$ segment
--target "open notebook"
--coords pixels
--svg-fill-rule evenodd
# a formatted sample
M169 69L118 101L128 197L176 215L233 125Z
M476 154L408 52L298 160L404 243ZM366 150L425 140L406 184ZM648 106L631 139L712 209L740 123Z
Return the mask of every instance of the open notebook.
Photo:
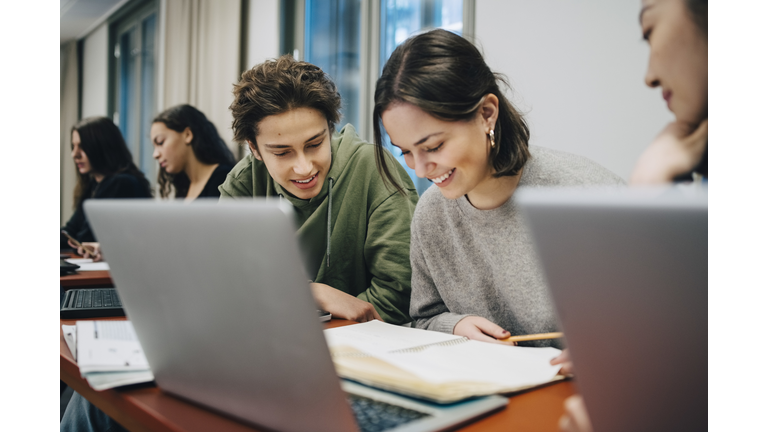
M515 347L470 340L464 337L437 332L397 326L376 321L325 330L325 335L337 372L340 376L372 386L440 403L450 403L471 397L520 391L564 378L557 374L560 366L550 366L549 361L561 352L555 348L539 348Z

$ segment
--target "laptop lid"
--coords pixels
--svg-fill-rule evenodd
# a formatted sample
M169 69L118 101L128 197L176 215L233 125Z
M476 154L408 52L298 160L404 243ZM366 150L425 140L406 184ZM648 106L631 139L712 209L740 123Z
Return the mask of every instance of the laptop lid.
M89 220L100 242L128 318L132 321L158 385L165 391L261 426L283 431L353 431L357 428L332 364L296 242L291 209L280 208L279 203L262 201L195 202L190 204L144 200L87 200L84 207Z
M577 385L585 400L595 431L707 430L707 371L708 227L706 187L677 187L669 188L603 190L533 189L516 191L516 199L527 218L574 363Z

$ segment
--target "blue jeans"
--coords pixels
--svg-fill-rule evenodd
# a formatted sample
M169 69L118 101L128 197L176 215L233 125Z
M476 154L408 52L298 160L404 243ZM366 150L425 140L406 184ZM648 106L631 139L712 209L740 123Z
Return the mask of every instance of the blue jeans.
M60 424L60 432L129 432L125 428L105 414L105 413L76 392L74 392L66 408L65 412Z

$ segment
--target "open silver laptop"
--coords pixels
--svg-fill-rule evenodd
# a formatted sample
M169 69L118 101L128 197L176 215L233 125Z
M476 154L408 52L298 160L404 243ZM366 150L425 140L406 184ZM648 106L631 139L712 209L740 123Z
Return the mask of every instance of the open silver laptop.
M90 200L85 203L85 212L97 236L127 314L134 327L160 389L253 424L281 431L339 432L361 430L422 431L445 430L506 406L507 398L495 396L444 406L425 403L338 379L322 331L299 253L291 207L281 207L278 202L248 200L235 202L197 202L190 204L137 200ZM390 410L391 416L377 412L380 401L403 408ZM376 419L358 420L373 415Z
M574 364L577 389L583 394L595 431L698 431L707 429L708 377L708 240L707 187L676 187L667 188L603 190L521 190L516 193L517 202L527 216Z

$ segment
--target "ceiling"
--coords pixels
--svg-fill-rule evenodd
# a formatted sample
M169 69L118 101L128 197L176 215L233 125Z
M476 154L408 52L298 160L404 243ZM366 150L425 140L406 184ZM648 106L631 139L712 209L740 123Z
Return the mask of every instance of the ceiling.
M60 44L81 38L85 36L108 18L113 13L129 0L60 0Z

